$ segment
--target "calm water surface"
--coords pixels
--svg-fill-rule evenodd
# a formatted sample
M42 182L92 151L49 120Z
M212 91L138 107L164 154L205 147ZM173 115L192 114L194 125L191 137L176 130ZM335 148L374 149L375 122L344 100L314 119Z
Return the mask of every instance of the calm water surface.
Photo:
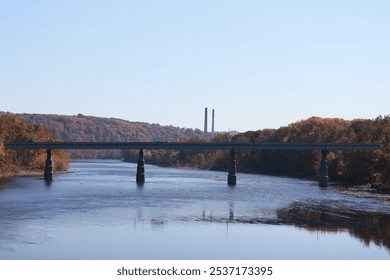
M239 174L237 187L228 187L226 183L226 173L194 170L184 170L146 166L147 181L142 188L135 183L136 165L117 161L78 161L71 164L72 173L56 175L53 182L49 185L39 178L22 178L0 179L0 259L390 259L390 205L386 200L356 196L343 193L336 187L319 188L315 182L286 178L257 175Z

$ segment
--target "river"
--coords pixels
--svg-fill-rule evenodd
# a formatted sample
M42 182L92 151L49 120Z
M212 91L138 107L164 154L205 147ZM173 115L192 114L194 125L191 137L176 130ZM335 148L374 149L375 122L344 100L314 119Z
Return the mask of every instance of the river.
M58 174L50 184L39 178L24 177L0 178L0 259L160 259L384 259L390 259L390 206L388 198L355 195L336 186L320 189L317 182L290 178L245 174L238 174L236 187L229 187L226 182L227 173L221 172L168 168L146 165L146 183L139 187L135 182L136 165L118 161L100 160L96 161L71 161L70 173Z

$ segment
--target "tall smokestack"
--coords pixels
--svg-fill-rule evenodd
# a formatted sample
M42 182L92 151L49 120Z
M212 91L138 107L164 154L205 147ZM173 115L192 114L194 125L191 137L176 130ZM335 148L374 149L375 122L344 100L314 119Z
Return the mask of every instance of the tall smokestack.
M206 106L205 111L204 126L204 133L206 136L207 132L207 120L208 110Z
M214 109L212 109L212 133L216 132L214 130L214 116L215 118L214 113Z

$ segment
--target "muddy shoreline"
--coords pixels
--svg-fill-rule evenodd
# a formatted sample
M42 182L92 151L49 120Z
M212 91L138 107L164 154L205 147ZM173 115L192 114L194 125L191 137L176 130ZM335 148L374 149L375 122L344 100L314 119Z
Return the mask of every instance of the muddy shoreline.
M42 171L34 171L20 170L22 171L12 172L8 171L6 172L0 173L0 178L6 178L25 177L42 177L42 179L44 175ZM62 171L53 173L53 175L60 174L72 173L72 171L68 170L66 171Z
M43 172L39 171L23 171L11 172L10 171L6 172L0 173L0 178L5 178L22 177L32 177L43 176Z

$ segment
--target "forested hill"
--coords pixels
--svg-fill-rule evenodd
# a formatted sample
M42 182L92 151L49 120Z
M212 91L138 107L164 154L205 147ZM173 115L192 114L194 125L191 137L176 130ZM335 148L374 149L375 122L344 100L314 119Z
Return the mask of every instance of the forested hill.
M15 114L26 122L46 127L54 135L64 141L100 141L104 142L129 141L152 141L156 140L160 141L163 139L170 141L185 138L196 138L203 137L203 132L199 130L188 129L171 126L164 126L157 124L152 124L141 122L132 122L114 118L104 118L91 116L87 116L80 114L76 116L46 114ZM72 157L87 158L120 158L120 151L110 150L112 151L72 151ZM11 114L2 112L0 115L13 115Z
M79 114L77 116L57 115L29 114L21 114L20 117L28 122L45 126L58 137L65 141L101 141L105 142L112 141L152 141L158 138L163 138L167 140L174 140L186 137L194 138L203 137L203 132L199 130L188 129L171 126L162 126L158 124L151 124L143 122L132 122L120 119L112 118L106 118L90 116Z

